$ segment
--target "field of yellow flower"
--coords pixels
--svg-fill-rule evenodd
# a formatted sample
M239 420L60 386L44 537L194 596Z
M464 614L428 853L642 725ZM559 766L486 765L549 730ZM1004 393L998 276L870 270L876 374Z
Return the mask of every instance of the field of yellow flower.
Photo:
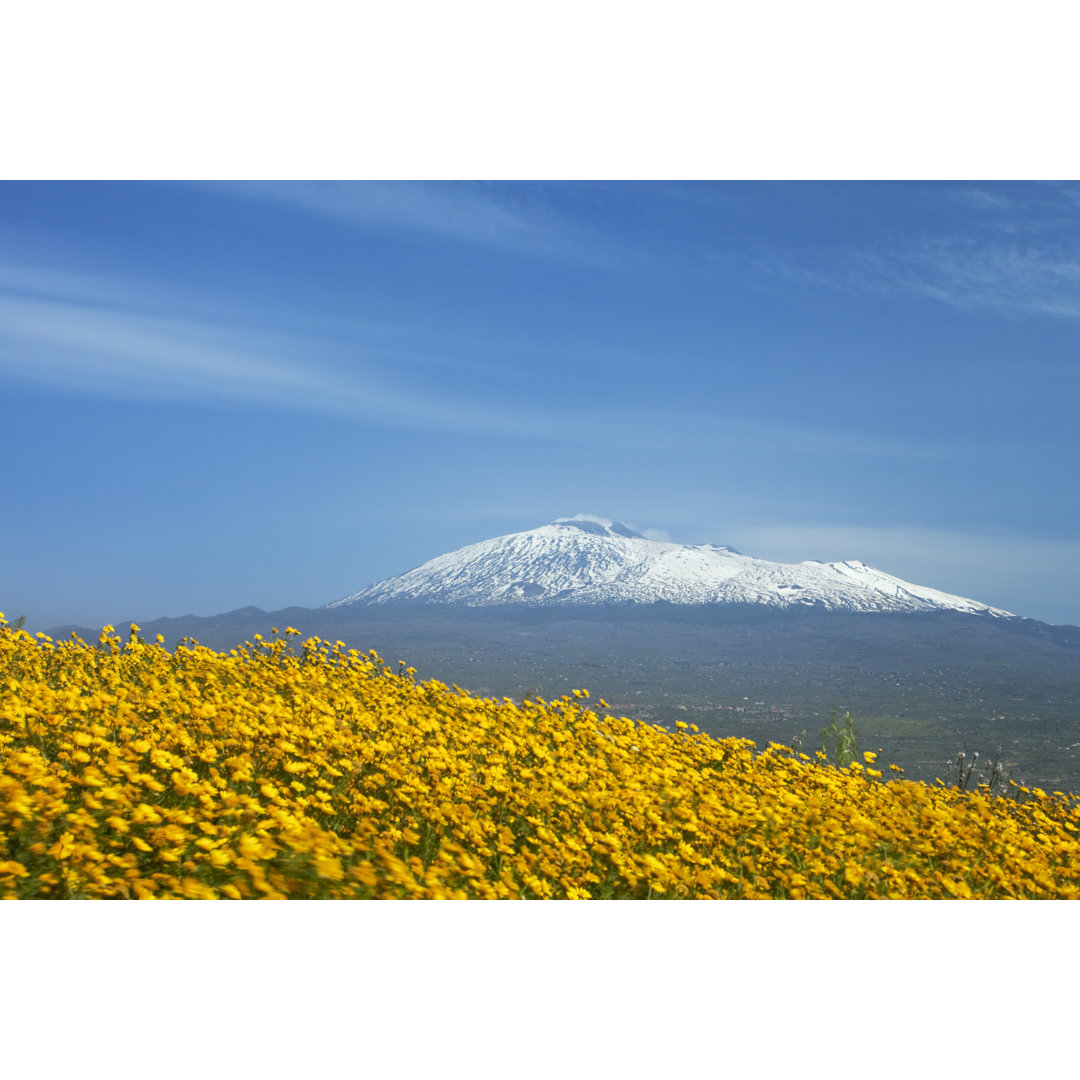
M105 628L98 643L59 643L12 628L0 617L0 896L34 898L755 898L1080 897L1080 811L1072 799L1019 788L1014 799L883 778L872 762L840 770L773 744L760 753L749 740L712 738L684 724L675 732L617 717L582 690L552 702L480 699L437 682L417 682L414 670L313 637L290 649L297 630L222 655L189 641L169 650Z

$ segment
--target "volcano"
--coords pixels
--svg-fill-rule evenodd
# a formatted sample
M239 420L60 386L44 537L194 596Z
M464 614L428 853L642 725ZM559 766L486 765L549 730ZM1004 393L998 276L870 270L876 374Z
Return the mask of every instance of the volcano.
M858 561L780 563L757 558L722 545L687 545L647 538L620 522L582 515L574 518L560 518L534 529L488 539L436 557L403 574L382 581L325 605L328 609L353 605L419 605L486 607L517 605L530 607L651 605L761 605L772 608L813 608L837 612L909 612L955 611L1011 618L1011 613L967 598L908 582Z

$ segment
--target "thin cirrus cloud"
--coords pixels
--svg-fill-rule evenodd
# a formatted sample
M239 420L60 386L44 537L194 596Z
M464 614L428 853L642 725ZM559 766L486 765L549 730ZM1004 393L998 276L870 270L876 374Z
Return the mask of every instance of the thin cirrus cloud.
M238 404L338 414L394 426L452 429L464 426L488 431L514 427L471 407L448 408L445 401L425 400L413 385L407 393L391 386L386 371L388 359L422 364L428 357L385 345L388 327L374 327L369 345L358 344L354 335L364 327L350 324L349 365L333 362L341 347L324 347L325 358L311 358L321 348L308 340L159 312L178 308L169 296L112 277L31 265L0 263L0 371L9 377L120 399Z
M604 260L599 244L583 242L580 232L554 213L538 194L530 193L528 198L489 187L442 182L321 181L231 181L199 184L203 189L219 195L279 204L364 229L415 233L517 255L534 255L595 262Z
M968 312L1014 318L1047 317L1080 318L1080 261L1076 254L1080 237L1080 191L1045 184L1021 202L1001 191L968 186L947 192L948 201L967 210L961 227L934 233L912 227L898 240L895 225L883 224L880 242L857 247L827 248L796 256L782 249L759 253L750 260L755 270L766 278L780 278L807 288L826 288L854 295L869 294L885 297L914 297Z
M1080 260L1052 250L966 240L933 240L885 250L844 250L796 260L782 253L761 254L752 260L755 270L768 277L781 278L804 288L825 288L854 295L869 294L884 297L906 296L936 302L962 311L1012 317L1080 317Z
M507 411L423 398L414 388L405 393L392 389L377 365L349 368L294 358L305 350L302 344L289 339L189 321L101 309L62 301L0 296L0 370L11 377L114 398L204 404L233 404L332 414L385 426L444 431L464 430L511 436L548 434L538 422L530 433L530 424L511 419Z
M414 383L397 390L387 372L386 355L377 343L366 349L351 341L343 361L344 346L327 345L324 358L312 359L313 345L308 341L194 320L144 313L137 290L132 290L128 306L118 306L125 290L115 281L94 282L92 277L30 268L24 275L8 265L0 279L0 372L10 378L120 399L242 405L331 414L383 426L577 442L603 442L605 435L575 416L522 415L508 403L424 395ZM358 354L371 356L370 362L357 361ZM414 365L423 358L408 354ZM7 287L13 277L19 288Z
M12 262L0 262L0 298L7 294L34 296L58 296L85 301L108 304L131 299L131 290L126 288L122 282L105 276Z
M512 386L503 392L487 383L482 397L472 392L473 380L467 380L457 393L423 393L424 379L395 379L393 372L406 364L414 369L428 361L423 348L402 352L403 340L387 346L385 326L366 344L351 336L347 347L337 342L321 345L283 334L260 332L191 318L150 313L146 294L115 279L6 264L0 267L0 372L11 378L121 399L233 405L322 413L386 427L477 434L580 445L617 446L647 450L744 452L747 444L763 448L759 453L844 457L934 458L953 452L927 444L828 429L796 428L750 417L731 418L665 409L630 401L610 408L605 424L597 424L591 411L574 410L555 386L549 403L521 411ZM430 362L438 367L447 362L436 355Z
M1056 251L995 243L934 242L886 256L862 256L865 279L876 284L877 291L899 290L922 296L967 311L988 311L1009 315L1052 315L1072 317L1080 316L1080 262Z
M979 210L995 211L1008 209L1011 204L1009 199L999 192L979 187L967 187L956 190L953 194L954 199L958 202L971 208Z
M319 377L257 352L235 332L195 322L111 310L70 301L8 295L0 297L0 363L9 375L115 396L143 398L191 397L274 401L301 390L320 391Z

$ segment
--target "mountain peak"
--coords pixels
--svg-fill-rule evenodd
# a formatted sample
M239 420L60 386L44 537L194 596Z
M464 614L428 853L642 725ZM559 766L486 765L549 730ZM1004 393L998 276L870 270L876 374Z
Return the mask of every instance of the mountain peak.
M571 518L560 518L538 528L481 541L437 557L404 574L383 581L327 605L415 603L441 605L490 606L517 604L528 606L596 606L662 603L684 605L750 604L776 608L809 608L854 612L919 612L951 610L1008 617L1009 613L966 598L907 582L857 561L780 563L756 558L719 545L687 545L646 538L621 522L581 514Z

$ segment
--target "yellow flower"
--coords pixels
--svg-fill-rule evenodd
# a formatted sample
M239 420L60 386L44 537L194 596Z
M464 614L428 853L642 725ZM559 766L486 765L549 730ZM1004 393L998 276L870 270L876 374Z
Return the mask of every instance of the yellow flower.
M73 834L69 831L62 834L60 838L48 849L48 854L57 859L66 859L75 851L75 839Z
M344 877L344 872L340 860L333 856L322 855L315 858L314 863L317 876L334 881L341 881Z
M842 772L772 743L762 752L749 740L712 738L680 720L673 730L698 737L673 739L663 727L583 711L583 689L553 702L480 699L455 686L396 677L377 655L308 638L301 663L283 639L218 655L188 639L176 649L122 649L113 637L104 651L78 641L49 648L0 626L0 837L21 835L18 848L0 847L0 896L250 897L617 897L1080 896L1080 815L1064 797L1025 788L1020 802L896 781L886 784L871 752Z
M262 842L257 838L249 834L245 834L240 837L239 844L239 849L242 856L247 859L262 859L267 857L270 853L266 851Z
M130 819L133 824L156 824L161 823L163 819L160 813L152 807L145 803L139 803L132 814Z

